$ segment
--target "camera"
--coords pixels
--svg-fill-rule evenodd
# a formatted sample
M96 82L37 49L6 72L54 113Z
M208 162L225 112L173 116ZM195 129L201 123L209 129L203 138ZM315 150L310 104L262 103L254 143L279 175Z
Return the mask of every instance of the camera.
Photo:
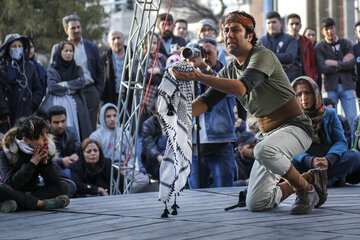
M181 52L181 57L185 58L186 59L190 59L194 58L198 56L200 50L200 54L201 58L205 58L206 56L206 54L205 49L197 44L196 44L192 46L194 47L185 47Z

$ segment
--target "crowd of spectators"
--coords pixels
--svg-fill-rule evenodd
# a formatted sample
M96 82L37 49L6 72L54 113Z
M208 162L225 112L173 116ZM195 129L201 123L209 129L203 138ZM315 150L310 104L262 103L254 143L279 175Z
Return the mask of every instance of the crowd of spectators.
M96 44L83 38L80 18L76 15L64 16L62 24L68 38L54 44L51 54L50 67L46 70L35 58L36 39L14 33L8 34L0 48L0 136L3 148L0 155L0 211L11 212L19 209L51 209L65 206L70 202L67 197L77 197L97 195L109 195L112 162L125 162L129 152L136 152L136 156L130 156L129 165L136 166L136 170L121 177L120 189L126 176L133 181L132 192L142 192L152 180L159 181L159 169L166 148L167 136L161 128L157 114L157 103L158 89L167 66L177 60L189 61L204 74L215 75L234 58L226 50L227 43L223 36L224 18L218 28L211 19L200 19L195 33L196 39L189 39L188 22L184 19L174 19L172 15L159 14L156 25L158 34L154 35L150 44L142 46L145 54L149 53L148 65L139 71L146 75L145 87L149 89L138 129L136 150L132 151L127 143L134 133L126 132L116 132L116 113L123 108L130 110L134 92L130 91L129 106L117 106L121 80L123 75L127 78L129 74L123 74L126 50L131 47L125 45L124 34L116 30L110 31L107 36L109 48L102 57ZM301 33L301 17L296 13L287 15L287 25L283 28L283 20L278 12L269 12L266 16L267 33L258 39L257 44L268 48L275 54L294 89L296 97L304 112L312 119L314 135L313 143L307 151L293 159L294 166L302 173L314 168L322 168L328 170L328 187L343 186L347 183L355 184L360 182L360 152L359 129L360 123L356 103L360 90L360 60L360 42L354 43L337 35L335 20L325 17L321 22L321 31L324 41L316 41L316 29L310 26ZM191 174L188 179L188 187L192 189L208 187L247 186L252 166L255 160L254 149L259 140L255 137L259 129L233 95L228 95L209 111L193 119L193 150ZM194 98L206 92L208 86L195 82ZM186 57L182 51L184 47L193 48L201 57ZM13 145L19 145L17 162L10 158L8 152L13 150ZM338 115L336 111L339 99L345 116ZM354 25L356 35L360 40L360 22ZM122 138L121 151L115 151L114 143L120 143ZM47 149L53 142L57 153ZM31 170L31 176L24 173L26 169ZM44 153L49 154L49 159L45 159ZM49 139L47 130L53 137ZM135 62L135 68L141 63Z

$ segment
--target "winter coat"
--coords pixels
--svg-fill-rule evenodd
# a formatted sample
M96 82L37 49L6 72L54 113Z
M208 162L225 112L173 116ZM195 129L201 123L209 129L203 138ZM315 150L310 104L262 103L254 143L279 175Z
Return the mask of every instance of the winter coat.
M49 95L53 95L61 97L66 95L69 90L74 91L72 95L76 102L77 115L78 117L80 132L81 140L83 140L89 136L91 132L92 127L88 110L85 98L82 90L85 84L85 81L81 67L78 68L79 74L77 75L82 76L77 79L73 79L66 81L69 87L64 87L59 85L58 83L63 81L60 75L55 68L51 67L48 70L47 83L48 81L48 91Z
M28 116L34 113L38 107L45 93L44 89L37 73L37 66L31 61L29 61L29 56L30 46L29 41L27 38L17 34L8 35L0 49L0 116L5 115L10 115L10 121L12 126L15 123L17 119ZM9 50L10 44L16 40L20 40L23 44L23 57L19 60L13 60L10 55ZM15 80L10 80L8 76L16 74L17 76ZM19 73L18 67L20 71Z
M49 149L49 161L44 165L40 163L36 165L30 162L32 155L22 152L15 141L16 133L16 129L14 128L6 133L2 142L3 148L0 152L0 172L4 182L16 190L19 190L25 192L34 190L39 187L39 180L38 176L41 175L45 184L53 184L59 182L59 174L54 167L53 163L56 159L56 148L54 143L50 138L48 143Z
M326 138L324 143L329 146L329 150L327 152L325 156L328 160L330 166L338 162L347 149L348 145L347 141L344 135L344 131L335 109L326 108L326 114L323 118L321 124L323 130L324 130ZM293 161L296 161L302 164L307 168L311 168L312 156L306 152L293 158Z
M100 151L100 157L98 162L94 168L90 164L86 163L84 157L81 152L79 160L70 165L71 175L71 179L76 183L78 195L98 195L98 188L101 187L106 190L110 190L110 180L112 163L110 159L104 157L102 151ZM117 171L114 171L114 179L117 175Z

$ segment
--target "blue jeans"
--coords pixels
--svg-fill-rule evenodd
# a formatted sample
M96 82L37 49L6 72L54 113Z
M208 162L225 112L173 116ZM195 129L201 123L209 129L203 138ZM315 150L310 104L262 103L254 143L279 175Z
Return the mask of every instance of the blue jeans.
M340 99L342 107L345 113L345 116L349 123L351 130L352 136L352 140L354 134L353 123L354 119L357 115L355 95L354 90L350 89L351 90L344 90L342 84L338 84L338 91L331 91L327 92L327 97L329 98L337 104L339 99Z
M233 186L234 178L235 161L233 147L231 144L228 144L214 154L200 156L201 166L201 188L216 187L224 187ZM195 189L200 187L199 180L199 168L197 156L193 154L191 169L191 173L189 177L189 185L190 189ZM213 180L213 182L210 182L210 176Z
M328 168L327 173L328 177L328 181L327 185L328 187L332 187L336 181L338 181L347 176L359 171L360 165L360 156L358 151L347 150L342 156L340 160L336 163ZM304 168L300 163L296 161L292 161L296 169L301 173L308 171L309 169Z
M141 156L142 150L142 139L143 139L141 135L142 134L139 134L137 140L136 150L136 154L138 159L139 171L145 173L146 173L146 170L144 166L143 165Z

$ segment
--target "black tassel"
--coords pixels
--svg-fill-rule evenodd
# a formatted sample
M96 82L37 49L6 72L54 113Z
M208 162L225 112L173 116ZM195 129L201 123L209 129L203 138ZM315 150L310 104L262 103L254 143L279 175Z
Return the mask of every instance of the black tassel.
M168 218L169 212L167 208L166 202L165 204L165 208L163 214L162 213L161 218Z
M176 204L176 197L175 195L175 199L174 203L171 208L173 209L171 213L171 215L177 215L177 208L181 208Z
M167 115L169 116L173 116L174 115L174 111L175 111L174 107L171 103L170 101L168 105L168 110Z

